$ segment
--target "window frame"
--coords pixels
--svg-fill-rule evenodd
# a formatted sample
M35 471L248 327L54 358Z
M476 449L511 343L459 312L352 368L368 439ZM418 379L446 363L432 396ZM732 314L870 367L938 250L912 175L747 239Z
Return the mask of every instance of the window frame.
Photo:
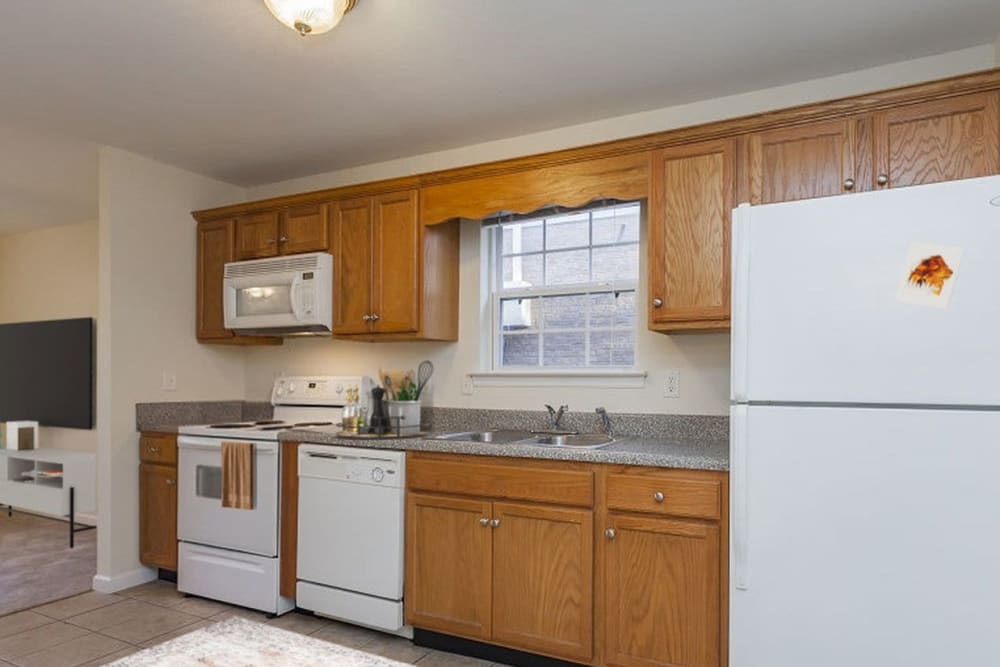
M628 376L645 377L645 373L638 371L639 288L642 256L642 225L644 209L640 201L629 201L545 214L518 216L518 220L498 221L486 229L488 255L485 264L488 279L483 287L487 297L489 326L485 359L488 370L478 375L506 375L510 377L553 376L579 377ZM538 322L537 333L539 340L539 363L535 365L503 365L501 357L503 336L501 310L503 301L520 298L539 298L561 296L611 294L632 292L635 303L634 319L630 327L617 328L613 325L606 327L589 327L589 314L585 326L578 328L557 328L554 333L584 333L584 366L545 366L543 352L545 331L543 321ZM588 251L588 277L593 274L593 250L597 249L634 246L637 250L636 275L635 279L575 283L560 286L503 288L503 265L506 258L541 256L544 281L546 268L545 256L550 254L584 250ZM594 244L593 210L633 205L637 207L639 228L635 240ZM629 365L590 365L590 332L602 332L629 331L631 336L633 364ZM585 211L590 214L588 229L589 244L548 249L548 219ZM522 253L503 253L503 227L532 220L543 220L541 249Z

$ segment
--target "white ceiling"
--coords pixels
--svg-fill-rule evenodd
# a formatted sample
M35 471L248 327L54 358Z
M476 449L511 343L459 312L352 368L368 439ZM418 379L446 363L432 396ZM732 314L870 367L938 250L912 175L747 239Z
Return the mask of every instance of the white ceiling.
M993 42L1000 29L1000 2L993 0L788 0L712 2L697 0L359 0L357 8L330 34L302 39L270 17L261 0L48 0L0 2L0 114L1 164L0 199L28 194L16 208L30 218L42 186L19 182L18 173L39 149L22 136L58 134L67 146L52 150L49 177L97 144L110 144L241 185L253 185L787 83ZM0 203L0 230L10 216L7 205Z

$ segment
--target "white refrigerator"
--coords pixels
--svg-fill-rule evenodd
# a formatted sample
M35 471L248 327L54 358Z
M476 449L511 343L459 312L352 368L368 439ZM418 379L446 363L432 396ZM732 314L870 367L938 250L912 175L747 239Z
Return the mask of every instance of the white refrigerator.
M731 445L730 667L982 666L1000 664L1000 176L738 209L734 212Z

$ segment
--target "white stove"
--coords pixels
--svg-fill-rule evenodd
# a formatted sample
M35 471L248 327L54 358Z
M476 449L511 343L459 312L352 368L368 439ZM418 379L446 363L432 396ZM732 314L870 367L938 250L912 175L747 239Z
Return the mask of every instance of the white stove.
M272 389L273 420L184 426L179 429L178 448L178 591L278 614L294 609L294 600L281 596L279 591L280 465L278 433L293 428L319 428L339 425L343 408L350 403L367 406L372 384L369 378L358 376L302 376L277 378ZM222 447L223 441L253 444L253 502L251 508L242 509L222 507L223 470Z

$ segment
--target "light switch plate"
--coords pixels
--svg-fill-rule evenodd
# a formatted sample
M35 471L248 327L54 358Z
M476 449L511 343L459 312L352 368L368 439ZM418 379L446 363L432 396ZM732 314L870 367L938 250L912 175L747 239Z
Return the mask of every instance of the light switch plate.
M161 389L165 391L177 391L177 381L176 372L168 370L164 370L162 374Z

